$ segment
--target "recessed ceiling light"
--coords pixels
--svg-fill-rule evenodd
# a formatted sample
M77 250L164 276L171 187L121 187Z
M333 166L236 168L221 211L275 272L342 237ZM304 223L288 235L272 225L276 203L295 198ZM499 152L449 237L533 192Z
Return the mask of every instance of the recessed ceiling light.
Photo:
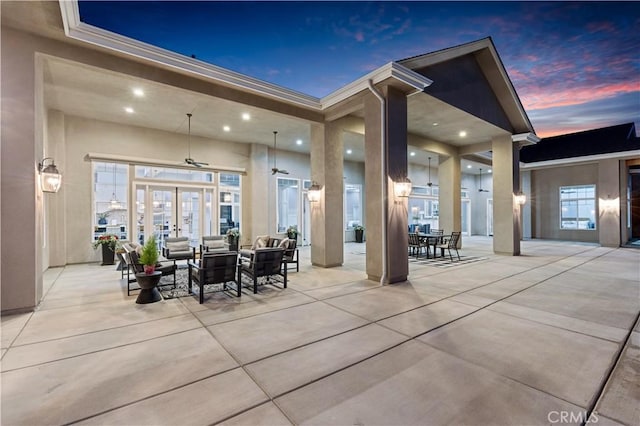
M137 97L143 97L144 95L144 91L140 88L135 88L132 90L134 95Z
M124 109L127 113L131 114L134 113L134 109L131 107L125 107Z
M352 154L352 150L351 149L347 149L346 152L348 154Z
M248 113L243 113L242 115L242 119L245 121L249 121L251 118L250 114Z
M410 156L414 156L417 154L414 152L410 152Z
M488 169L488 173L492 173L492 169Z
M297 139L296 142L297 145L302 145L303 143L304 142L300 139Z
M467 165L467 169L471 169L472 167L472 165Z
M226 125L224 127L223 125L223 130L226 132L230 132L231 129L230 126Z
M467 136L467 132L465 131L460 131L459 134L460 137L465 137Z
M433 126L437 126L440 124L437 122L433 122L432 124Z

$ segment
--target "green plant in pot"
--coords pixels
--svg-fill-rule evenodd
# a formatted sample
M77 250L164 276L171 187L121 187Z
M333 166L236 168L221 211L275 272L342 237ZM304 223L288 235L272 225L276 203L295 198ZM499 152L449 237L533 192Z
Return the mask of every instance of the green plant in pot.
M232 228L227 231L226 236L227 242L229 245L229 250L233 251L237 251L238 250L238 246L240 235L239 229L237 228Z
M298 232L297 225L291 225L293 226L289 226L286 231L287 235L288 238L291 239L296 240L297 238Z
M152 236L147 240L142 249L139 259L144 268L145 273L149 275L155 271L155 267L158 262L159 257L156 244L156 237Z
M360 225L356 225L354 228L356 241L358 243L362 243L363 241L364 227Z

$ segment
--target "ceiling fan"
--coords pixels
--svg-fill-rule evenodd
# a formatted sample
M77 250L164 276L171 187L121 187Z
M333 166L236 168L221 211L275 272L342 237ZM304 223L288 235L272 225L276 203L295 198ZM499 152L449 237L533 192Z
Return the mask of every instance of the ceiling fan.
M480 182L478 192L490 192L489 190L485 189L482 188L482 168L479 168L480 175L479 178Z
M274 135L274 167L270 170L272 171L272 175L274 175L278 173L283 174L288 174L290 173L286 170L277 168L276 157L277 147L276 149L277 143L276 139L277 137L277 131L273 131Z
M210 165L207 163L203 162L199 162L191 158L190 148L191 136L191 119L192 115L191 113L187 113L188 121L188 156L189 157L185 158L185 163L189 165L192 165L196 167L201 167L204 165Z

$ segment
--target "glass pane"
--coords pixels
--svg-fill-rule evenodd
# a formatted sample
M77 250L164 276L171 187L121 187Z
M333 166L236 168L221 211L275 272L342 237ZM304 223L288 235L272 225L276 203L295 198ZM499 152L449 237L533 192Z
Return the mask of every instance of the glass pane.
M285 233L289 227L298 227L299 205L299 184L297 179L278 178L277 183L277 233Z
M135 166L135 177L142 178L176 181L202 182L213 183L213 173L205 171L181 169L166 168L150 166Z
M228 230L234 228L240 228L240 203L241 199L239 190L225 188L220 190L219 197L219 235L225 235Z
M239 188L240 186L240 175L234 174L220 173L219 180L220 178L220 185L234 187Z
M175 208L172 203L172 199L173 191L165 190L152 190L152 197L153 219L152 217L153 230L158 246L161 246L166 238L171 237L175 227L174 222L173 209Z
M181 204L181 216L180 235L184 237L188 237L192 246L196 246L199 244L200 236L200 193L196 191L181 191L181 195L182 199Z
M116 235L120 239L128 239L127 221L128 217L128 167L126 164L95 162L93 164L94 182L94 240L100 236L107 233Z
M136 189L136 225L137 239L136 241L140 244L144 244L145 239L144 234L144 228L145 194L145 189Z
M213 229L212 225L213 221L213 205L212 201L213 197L213 193L210 191L206 191L205 196L205 216L203 226L203 235L212 235Z
M346 228L351 230L354 226L362 224L362 209L361 186L353 184L347 184L345 187L345 214Z

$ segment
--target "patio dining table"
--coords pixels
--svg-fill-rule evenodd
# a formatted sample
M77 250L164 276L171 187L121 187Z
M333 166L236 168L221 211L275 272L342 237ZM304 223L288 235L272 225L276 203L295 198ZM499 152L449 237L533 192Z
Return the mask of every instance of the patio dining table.
M437 244L441 243L445 235L439 234L418 234L418 236L422 241L426 243L427 246L433 246L433 254L432 258L436 258L437 256L436 248ZM427 258L429 258L429 251L427 251Z

